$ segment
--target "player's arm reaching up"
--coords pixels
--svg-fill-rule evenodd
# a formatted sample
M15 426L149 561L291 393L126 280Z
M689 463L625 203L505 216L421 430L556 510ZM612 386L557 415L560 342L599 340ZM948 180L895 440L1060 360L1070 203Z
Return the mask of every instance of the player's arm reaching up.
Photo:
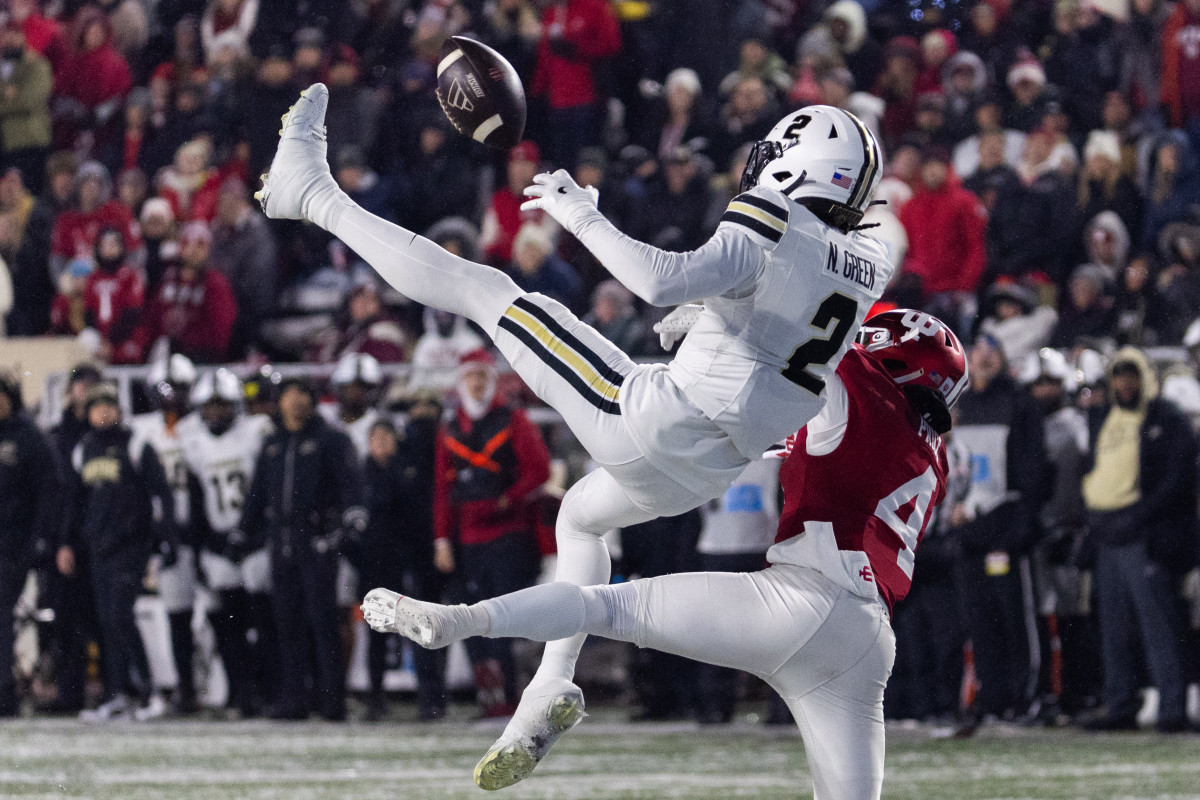
M722 294L752 282L766 261L766 251L750 237L741 235L729 226L722 226L708 242L694 251L678 253L666 251L638 241L620 232L597 208L598 191L592 187L579 187L565 169L539 174L524 192L530 198L522 206L522 210L542 209L582 242L610 273L642 300L657 306L668 306Z

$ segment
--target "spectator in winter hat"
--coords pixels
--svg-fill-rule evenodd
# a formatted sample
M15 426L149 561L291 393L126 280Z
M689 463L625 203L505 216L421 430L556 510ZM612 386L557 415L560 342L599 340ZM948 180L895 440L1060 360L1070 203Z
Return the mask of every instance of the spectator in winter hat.
M942 87L942 70L948 59L957 53L957 41L953 33L947 30L940 29L927 32L921 39L922 70L917 79L915 90L919 93L940 91Z
M1117 135L1108 131L1094 130L1088 136L1084 151L1084 165L1079 178L1078 204L1080 220L1091 220L1102 211L1113 211L1119 216L1126 230L1140 233L1142 217L1142 199L1133 181L1121 173L1121 151Z
M1046 75L1040 63L1032 58L1016 63L1007 74L1006 82L1013 98L1005 113L1005 126L1023 132L1028 133L1039 127L1045 114Z
M513 255L513 242L522 225L529 223L537 224L548 232L557 231L557 223L542 211L521 211L520 206L524 200L523 190L531 184L540 167L541 158L538 146L533 141L523 141L509 151L507 160L505 185L494 192L483 220L480 242L486 262L501 268L511 263Z
M1092 347L1105 343L1111 343L1116 321L1114 301L1105 272L1102 268L1091 264L1079 266L1072 272L1068 285L1068 291L1060 307L1059 322L1051 336L1050 345L1057 348Z
M168 339L172 353L181 353L197 363L222 363L228 359L230 342L237 313L236 301L228 281L220 271L209 267L212 237L207 223L196 221L185 224L180 233L180 263L166 270L158 292L147 305L144 324L137 337L143 354L161 337Z
M178 257L178 243L175 238L176 234L174 213L169 203L161 197L152 197L143 204L139 220L143 240L144 254L143 266L146 276L147 296L154 296L168 264L173 263Z
M862 6L854 0L839 0L828 7L823 16L823 26L835 44L847 69L853 74L855 85L862 87L873 87L883 65L883 50L880 44L871 37L868 30L866 16ZM821 30L821 25L813 30Z
M1115 286L1129 258L1131 244L1129 231L1118 214L1110 210L1106 210L1099 213L1089 220L1083 233L1082 240L1087 263L1101 268L1109 286Z
M946 98L946 121L947 133L952 143L960 142L975 131L975 110L987 86L987 75L985 66L979 56L970 52L959 52L945 62L942 69L941 89Z

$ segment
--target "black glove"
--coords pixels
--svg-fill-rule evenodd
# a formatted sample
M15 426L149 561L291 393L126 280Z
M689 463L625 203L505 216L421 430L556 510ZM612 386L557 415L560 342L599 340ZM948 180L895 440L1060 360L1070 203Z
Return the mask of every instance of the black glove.
M224 544L219 554L235 563L240 563L251 551L251 545L249 537L245 532L238 528L234 528L224 534Z
M551 38L549 41L549 47L552 54L565 59L575 59L578 54L578 47L574 43L562 38Z

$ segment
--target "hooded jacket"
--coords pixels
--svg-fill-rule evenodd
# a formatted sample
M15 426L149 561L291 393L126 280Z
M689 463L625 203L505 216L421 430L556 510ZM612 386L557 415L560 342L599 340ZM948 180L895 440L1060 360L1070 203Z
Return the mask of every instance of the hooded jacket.
M1146 355L1139 348L1125 347L1115 352L1112 363L1133 362L1140 373L1142 390L1140 404L1146 415L1140 427L1137 484L1140 497L1127 507L1112 511L1089 511L1090 536L1095 544L1116 547L1140 541L1145 542L1151 558L1177 573L1184 573L1197 563L1197 444L1188 419L1172 402L1159 396L1158 381ZM1112 409L1090 419L1090 456L1086 472L1095 468L1098 439Z
M1142 245L1153 245L1161 231L1168 223L1184 219L1191 205L1200 202L1200 164L1186 134L1180 130L1173 130L1162 134L1155 143L1151 155L1147 181L1143 193L1146 199L1141 238ZM1157 168L1162 150L1169 143L1178 147L1178 171L1167 194L1161 199L1155 199L1155 184Z

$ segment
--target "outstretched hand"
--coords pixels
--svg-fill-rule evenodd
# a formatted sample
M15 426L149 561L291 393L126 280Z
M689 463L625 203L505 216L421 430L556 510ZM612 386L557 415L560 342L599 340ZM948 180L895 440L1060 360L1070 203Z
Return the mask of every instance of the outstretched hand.
M576 234L575 225L581 215L597 207L599 194L598 190L591 186L580 187L565 169L560 169L552 173L540 173L533 178L534 183L524 190L524 196L531 198L521 205L521 211L544 210L570 233Z

